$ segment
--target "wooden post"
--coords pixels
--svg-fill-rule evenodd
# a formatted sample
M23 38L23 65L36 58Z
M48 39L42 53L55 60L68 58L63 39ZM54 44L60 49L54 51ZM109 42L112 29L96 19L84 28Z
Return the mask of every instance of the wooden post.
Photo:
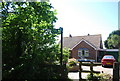
M115 62L113 68L113 81L119 81L119 63L117 62Z
M93 62L89 62L91 63L90 66L90 70L91 72L90 71L92 79L93 81Z
M80 62L79 65L79 81L83 80L82 79L82 73L81 75L82 71L82 62Z

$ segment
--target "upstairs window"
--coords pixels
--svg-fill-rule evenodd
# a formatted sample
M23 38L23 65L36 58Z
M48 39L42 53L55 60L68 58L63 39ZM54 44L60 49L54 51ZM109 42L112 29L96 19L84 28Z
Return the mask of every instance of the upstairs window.
M81 48L79 49L78 50L78 56L81 57L89 57L89 50L86 48Z

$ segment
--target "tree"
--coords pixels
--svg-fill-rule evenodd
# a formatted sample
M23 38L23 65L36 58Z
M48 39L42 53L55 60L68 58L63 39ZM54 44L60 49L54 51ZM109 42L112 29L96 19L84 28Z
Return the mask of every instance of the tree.
M5 3L0 3L2 6L2 30L3 28L2 35L2 44L3 62L3 66L2 64L3 72L3 79L21 79L25 80L32 81L35 79L38 79L36 80L47 78L45 79L56 78L56 79L59 77L55 76L48 76L50 72L49 71L48 67L42 68L42 66L50 64L55 64L57 58L59 58L58 49L58 44L57 46L55 42L56 40L55 38L58 34L59 36L59 31L56 31L55 27L54 29L54 23L55 23L57 19L55 15L56 15L56 12L52 10L53 8L50 3L44 2L3 2Z
M106 39L104 43L106 48L111 49L119 49L120 47L120 30L115 30L117 31L112 31L114 32L110 33L108 39L107 37L107 41Z
M68 61L70 54L69 56L70 53L69 48L63 48L63 56L62 54L63 58L62 60L63 64L68 62ZM59 45L58 55L57 62L60 63L60 58L61 54L60 47Z

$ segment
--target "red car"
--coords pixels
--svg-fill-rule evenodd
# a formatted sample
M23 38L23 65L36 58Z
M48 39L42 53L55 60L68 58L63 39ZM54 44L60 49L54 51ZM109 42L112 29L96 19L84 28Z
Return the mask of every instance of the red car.
M115 60L114 56L110 55L106 55L102 58L101 62L103 67L104 66L113 66L113 63L117 60Z

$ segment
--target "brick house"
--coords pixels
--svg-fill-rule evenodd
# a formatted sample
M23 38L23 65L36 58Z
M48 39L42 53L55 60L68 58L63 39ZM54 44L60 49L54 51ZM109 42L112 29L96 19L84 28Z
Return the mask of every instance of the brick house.
M71 36L71 35L68 37L64 37L63 40L63 47L66 48L64 47L69 48L70 48L70 57L78 59L83 58L83 57L87 59L92 59L97 61L99 56L99 51L97 50L102 49L103 49L102 39L101 34L93 35L89 35L89 34L85 36Z

